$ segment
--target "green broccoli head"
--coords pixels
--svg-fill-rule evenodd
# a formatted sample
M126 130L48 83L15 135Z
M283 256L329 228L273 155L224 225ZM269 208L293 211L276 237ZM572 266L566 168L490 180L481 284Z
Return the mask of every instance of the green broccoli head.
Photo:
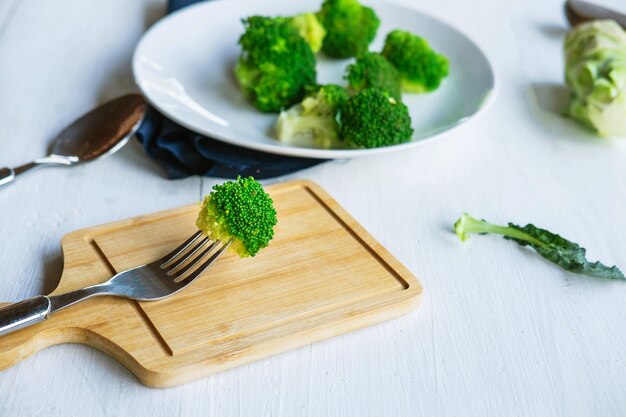
M315 13L302 13L297 15L287 18L288 21L307 42L314 53L318 52L321 50L324 38L326 35L326 31L324 27L318 19Z
M238 41L242 49L241 54L235 69L235 74L242 89L248 98L259 110L267 112L275 112L300 100L304 92L305 86L316 83L315 57L311 49L305 40L292 25L281 19L258 16L254 16L243 20L245 31Z
M318 14L319 19L327 32L321 49L329 56L335 58L346 58L359 55L367 51L369 45L374 38L380 24L380 20L372 9L362 5L356 0L325 0Z
M397 69L381 54L372 52L366 52L358 57L356 62L347 67L345 78L354 92L358 92L367 88L376 88L384 91L397 100L401 100L401 79Z
M409 32L400 30L394 30L387 35L382 53L398 70L402 79L402 90L407 92L418 93L433 91L438 88L441 82L449 73L449 63L446 57L433 51L426 40Z
M389 96L386 92L376 89L364 89L348 100L341 112L340 117L341 130L340 135L345 142L352 146L362 148L370 148L394 145L410 141L413 131L411 124L411 119L406 105Z
M348 93L344 87L334 84L307 86L307 93L305 99L302 103L304 108L309 112L316 112L326 114L336 115L346 103L348 99Z
M343 143L339 142L339 126L337 122L337 114L344 106L348 98L346 90L338 85L329 84L313 88L301 103L295 105L286 111L282 111L277 120L276 131L278 139L292 145L309 147L332 148L341 147Z
M222 184L215 185L212 192L204 199L196 224L198 228L214 241L220 240L224 242L234 239L229 248L242 257L255 256L259 250L267 246L274 236L274 227L277 223L276 212L273 206L273 201L258 182L251 177L247 178L238 177L236 181L228 181Z
M565 76L567 84L571 87L573 99L568 110L569 115L581 121L596 130L602 136L626 136L626 32L614 21L607 20L603 21L595 21L578 26L567 35L564 48L566 57Z

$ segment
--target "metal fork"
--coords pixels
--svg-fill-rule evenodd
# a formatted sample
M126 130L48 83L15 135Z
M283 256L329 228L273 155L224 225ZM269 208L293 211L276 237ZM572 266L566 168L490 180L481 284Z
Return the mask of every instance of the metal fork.
M223 243L219 241L211 241L199 231L181 245L163 257L153 262L120 272L104 283L90 286L64 294L52 296L38 296L0 308L0 336L11 332L46 320L51 314L91 297L106 295L117 296L142 301L155 301L171 296L184 288L194 280L219 257L222 252L232 243L233 239ZM212 255L207 260L201 262L208 254Z

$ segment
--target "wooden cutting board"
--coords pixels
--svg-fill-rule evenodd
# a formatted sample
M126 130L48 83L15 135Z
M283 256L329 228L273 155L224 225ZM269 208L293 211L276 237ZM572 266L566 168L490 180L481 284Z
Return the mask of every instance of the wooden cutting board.
M48 346L61 343L84 343L115 357L146 385L160 387L176 385L297 347L399 316L419 306L422 287L414 276L361 227L320 187L308 181L296 181L268 187L279 216L274 240L254 258L241 259L230 253L224 255L199 278L183 291L168 299L152 302L140 302L112 297L91 299L61 311L43 323L0 337L0 369L5 368ZM193 205L72 232L62 239L65 268L54 295L107 280L118 271L149 262L163 256L196 231L195 221L200 205Z

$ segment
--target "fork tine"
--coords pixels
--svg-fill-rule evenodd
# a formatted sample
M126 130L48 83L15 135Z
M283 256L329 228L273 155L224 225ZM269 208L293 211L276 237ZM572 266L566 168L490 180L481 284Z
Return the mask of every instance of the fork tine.
M181 265L189 259L204 246L205 243L210 242L210 239L207 237L202 238L196 245L186 252L182 252L179 259L175 260L176 256L169 261L160 266L171 271L175 269Z
M164 262L160 267L164 267L168 263L172 261L173 259L179 255L185 250L199 237L204 234L200 231L198 231L179 246L166 255L159 260Z
M202 264L193 272L189 276L183 279L191 281L199 276L205 270L227 249L234 240L231 238L228 242L224 243L221 248L220 248L206 261ZM182 274L177 274L177 279L176 277L175 282L179 282L183 280L182 278Z
M191 259L189 263L175 272L173 268L170 268L167 274L170 276L174 276L178 277L190 270L194 265L198 263L201 259L216 247L220 242L219 240L213 242L199 254L199 255L192 259L190 255L185 257L185 260Z

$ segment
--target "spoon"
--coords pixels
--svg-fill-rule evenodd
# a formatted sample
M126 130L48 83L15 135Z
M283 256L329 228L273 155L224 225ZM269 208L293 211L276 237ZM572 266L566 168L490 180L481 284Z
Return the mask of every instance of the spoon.
M568 20L573 27L581 23L592 20L612 19L626 29L626 14L621 13L592 3L580 0L567 0L565 4L565 13Z
M0 186L12 182L17 176L36 167L61 166L70 166L104 157L122 148L134 134L143 120L147 107L145 99L137 94L129 94L110 101L85 114L63 130L53 142L49 155L27 164L12 168L0 168Z

